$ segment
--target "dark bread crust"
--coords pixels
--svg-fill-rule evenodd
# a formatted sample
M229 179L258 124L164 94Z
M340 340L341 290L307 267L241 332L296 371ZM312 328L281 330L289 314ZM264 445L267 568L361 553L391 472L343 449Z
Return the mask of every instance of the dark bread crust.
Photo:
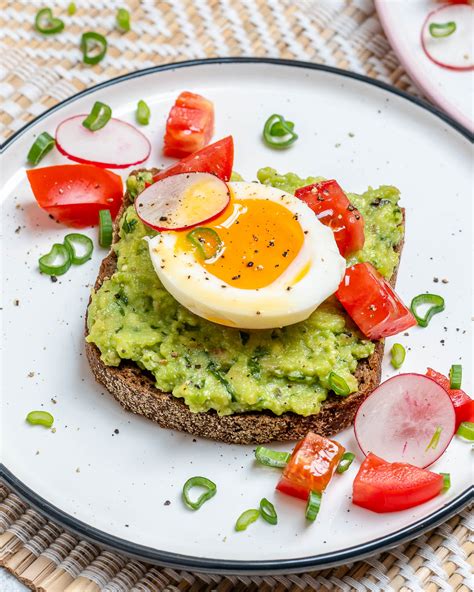
M85 342L86 352L89 363L96 380L104 386L126 410L142 415L158 423L161 427L173 429L233 444L260 444L275 441L291 441L303 438L309 430L325 436L330 436L344 429L352 424L359 405L380 383L384 343L381 339L376 344L374 352L369 358L359 361L355 374L359 384L359 391L344 398L332 394L324 401L318 414L305 417L289 412L278 416L268 411L239 413L221 417L214 411L203 413L192 413L183 400L158 390L154 385L153 377L131 362L124 359L118 367L107 366L100 360L100 351L94 344ZM102 285L103 281L112 276L116 269L116 255L112 251L102 262L95 286L95 291ZM131 203L126 193L123 205L116 219L114 242L118 241L118 222L124 210ZM391 286L395 285L398 267L390 280ZM403 240L396 247L397 252L401 253Z

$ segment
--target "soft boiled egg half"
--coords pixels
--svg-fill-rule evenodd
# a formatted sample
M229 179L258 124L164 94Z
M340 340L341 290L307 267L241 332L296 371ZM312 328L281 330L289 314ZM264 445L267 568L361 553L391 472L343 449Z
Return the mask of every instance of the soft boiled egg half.
M149 187L136 200L137 212L144 222L162 231L149 241L149 252L155 270L163 285L178 302L197 315L213 322L236 328L265 329L285 326L304 320L326 299L336 291L344 275L346 263L340 254L331 229L321 223L306 204L289 193L257 183L235 182L226 183L207 173L188 173L166 178ZM195 222L199 212L205 212L206 221ZM214 201L220 205L216 215L210 204ZM154 214L163 226L149 221ZM164 203L171 211L163 216Z

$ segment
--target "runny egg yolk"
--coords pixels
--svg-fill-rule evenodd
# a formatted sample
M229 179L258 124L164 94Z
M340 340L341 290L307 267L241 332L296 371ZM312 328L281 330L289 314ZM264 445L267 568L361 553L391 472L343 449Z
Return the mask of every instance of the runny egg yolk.
M219 250L214 257L205 260L202 254L189 240L186 232L181 232L176 245L176 249L188 251L194 249L196 260L209 272L227 284L243 289L258 289L272 284L289 266L298 254L304 242L304 234L295 214L285 207L274 201L262 199L239 199L233 196L226 210L217 219L202 225L208 228L212 228L218 235L221 242Z

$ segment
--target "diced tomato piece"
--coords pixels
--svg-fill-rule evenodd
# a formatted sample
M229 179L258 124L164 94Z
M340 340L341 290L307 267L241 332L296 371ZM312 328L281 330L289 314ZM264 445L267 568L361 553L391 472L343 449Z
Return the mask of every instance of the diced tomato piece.
M191 172L207 172L215 175L224 181L229 181L232 172L234 153L234 149L232 136L228 136L183 159L177 163L158 173L154 176L154 181L162 179L175 174Z
M214 128L214 108L212 102L197 94L183 91L178 97L168 116L164 141L164 154L171 157L182 158L199 150L208 144L212 136Z
M462 421L474 421L474 400L469 397L462 389L450 389L450 381L448 377L428 367L426 374L430 378L432 379L445 389L452 401L456 415L456 431Z
M398 511L410 508L426 502L439 494L443 488L443 476L439 474L404 463L395 462L390 463L370 453L363 462L353 484L353 503L372 511L380 513Z
M332 229L341 255L345 257L358 250L362 249L365 241L364 228L364 220L360 213L350 202L343 190L335 180L329 180L299 188L294 195L305 202L313 211L321 222Z
M365 336L371 339L378 339L396 334L418 324L410 310L406 307L393 290L388 282L379 274L370 263L358 263L348 268L342 281L336 293L337 298Z
M34 195L40 207L46 211L57 220L69 226L80 227L95 225L99 224L99 210L109 209L114 219L122 203L123 191L121 177L111 171L91 165L77 164L75 165L60 165L27 170L27 176Z
M344 447L338 443L311 432L309 432L303 440L297 444L276 488L283 493L306 500L311 491L323 492L330 480L345 451Z

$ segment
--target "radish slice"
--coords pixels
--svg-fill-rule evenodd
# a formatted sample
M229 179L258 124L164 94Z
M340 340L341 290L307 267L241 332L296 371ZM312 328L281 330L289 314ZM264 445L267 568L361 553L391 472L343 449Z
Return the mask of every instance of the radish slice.
M132 125L112 117L102 129L92 132L81 124L88 115L78 115L67 119L60 123L56 130L56 144L59 151L69 159L80 163L91 164L102 167L113 168L125 168L142 163L149 157L151 150L151 145L147 138Z
M474 53L473 49L474 27L474 7L469 4L451 4L439 8L428 15L423 26L421 37L421 43L424 51L430 60L438 65L451 70L469 70L474 69ZM445 24L453 21L456 25L456 30L447 37L433 37L429 29L431 24Z
M361 449L366 455L371 452L389 462L405 462L423 468L433 463L442 455L455 433L455 412L453 404L447 392L438 384L427 376L413 373L397 375L381 384L359 407L354 424L356 438Z
M170 176L156 182L140 193L135 203L137 214L145 224L159 231L168 230L181 230L205 223L217 217L228 205L230 198L230 191L226 183L210 173L191 172L179 174Z

